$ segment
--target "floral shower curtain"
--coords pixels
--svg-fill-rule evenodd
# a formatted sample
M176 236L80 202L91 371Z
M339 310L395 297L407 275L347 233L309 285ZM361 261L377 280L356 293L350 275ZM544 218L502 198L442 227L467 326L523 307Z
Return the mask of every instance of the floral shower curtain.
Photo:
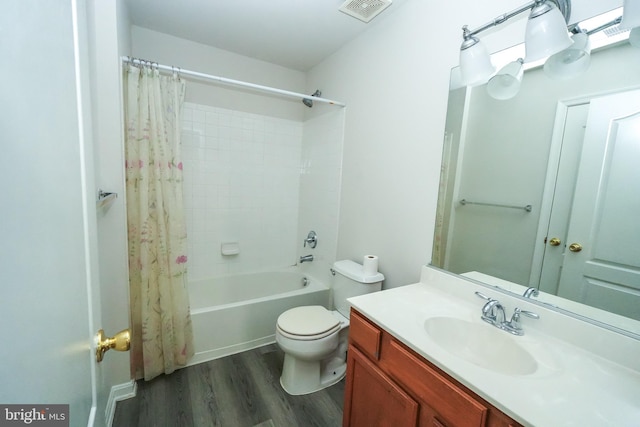
M445 222L446 206L449 201L447 187L449 171L451 160L451 148L453 135L449 132L445 131L444 144L444 149L440 174L440 180L436 216L436 220L434 237L434 241L431 264L443 268L444 266L446 247Z
M148 66L127 65L124 74L126 185L129 252L130 298L132 322L132 372L135 378L149 380L163 373L171 373L180 366L184 366L193 354L193 338L187 289L186 248L186 233L182 197L182 166L180 150L180 118L186 84L177 76L160 76L158 69Z

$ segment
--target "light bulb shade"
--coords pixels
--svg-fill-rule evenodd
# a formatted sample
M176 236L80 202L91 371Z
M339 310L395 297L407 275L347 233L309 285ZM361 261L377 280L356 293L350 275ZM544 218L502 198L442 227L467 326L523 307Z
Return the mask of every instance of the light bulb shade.
M519 91L523 76L523 63L521 59L510 63L505 66L494 76L490 79L487 85L487 91L490 96L498 100L505 100L513 98Z
M640 2L636 0L625 0L623 7L623 15L622 20L619 26L620 29L631 29L636 27L640 27Z
M554 54L565 49L571 45L572 41L568 34L566 21L558 8L551 1L547 1L539 6L534 6L526 26L525 39L525 47L526 53L525 60L528 62L535 61Z
M460 52L460 63L461 78L464 85L471 86L481 84L487 81L490 76L495 72L495 68L491 62L490 56L484 45L477 39L474 38L475 43L470 46L465 48L465 43Z
M559 80L565 80L573 78L583 73L589 68L591 47L588 35L583 31L572 36L573 44L568 48L549 57L545 63L544 68L545 73L551 78Z
M629 36L629 42L632 46L636 48L640 48L640 25L639 27L633 28L630 33Z

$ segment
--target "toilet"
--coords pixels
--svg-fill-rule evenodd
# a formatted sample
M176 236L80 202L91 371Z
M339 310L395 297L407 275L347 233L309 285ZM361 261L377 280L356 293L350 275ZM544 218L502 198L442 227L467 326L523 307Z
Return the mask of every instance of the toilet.
M347 298L380 291L384 276L380 273L366 275L362 265L348 260L334 262L332 270L334 275L332 293L335 310L331 311L322 306L302 306L287 310L278 317L276 328L276 342L285 354L280 382L284 390L291 395L301 395L311 393L326 388L340 381L346 375L346 357L350 309Z

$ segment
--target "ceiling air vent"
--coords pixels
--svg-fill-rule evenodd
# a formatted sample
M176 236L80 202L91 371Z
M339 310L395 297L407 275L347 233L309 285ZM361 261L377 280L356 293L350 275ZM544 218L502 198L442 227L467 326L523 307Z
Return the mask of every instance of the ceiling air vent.
M339 10L366 23L370 22L371 20L385 9L392 4L392 0L347 0L340 6Z

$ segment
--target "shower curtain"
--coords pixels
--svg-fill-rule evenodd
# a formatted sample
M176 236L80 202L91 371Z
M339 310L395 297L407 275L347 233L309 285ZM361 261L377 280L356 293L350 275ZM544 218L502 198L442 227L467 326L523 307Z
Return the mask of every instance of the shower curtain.
M180 117L186 84L177 75L161 76L156 68L149 66L127 65L124 74L126 186L128 232L132 347L132 373L135 379L143 378L149 380L163 373L170 373L186 363L193 354L193 338L187 289L186 231L182 198L182 165L180 151Z
M431 264L438 267L444 268L446 245L446 231L445 220L449 220L445 218L446 212L446 207L449 202L448 191L447 187L450 164L451 148L453 135L449 132L445 130L444 143L444 148L442 160L438 198L437 203L436 220L434 236L434 242L432 250L432 259Z

